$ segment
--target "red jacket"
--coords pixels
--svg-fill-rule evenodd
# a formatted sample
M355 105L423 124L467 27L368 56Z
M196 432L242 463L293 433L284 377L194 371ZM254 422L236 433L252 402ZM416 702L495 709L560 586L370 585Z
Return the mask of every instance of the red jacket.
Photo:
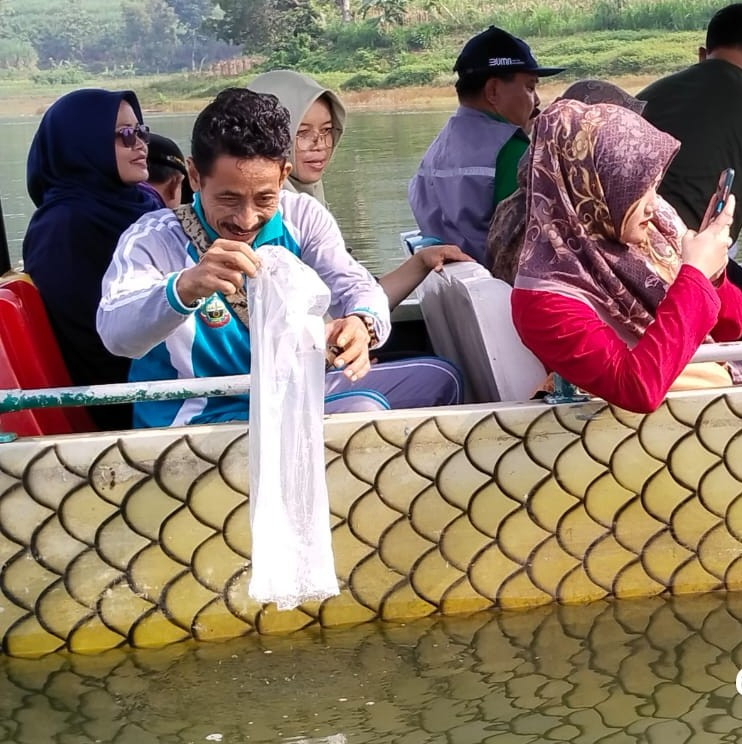
M513 322L523 342L542 362L548 370L553 370L575 385L620 407L637 412L650 412L658 407L674 381L685 367L708 333L717 341L738 340L742 335L742 291L724 278L720 286L716 288L699 270L684 264L656 311L655 319L632 350L584 302L549 292L514 289L511 296Z

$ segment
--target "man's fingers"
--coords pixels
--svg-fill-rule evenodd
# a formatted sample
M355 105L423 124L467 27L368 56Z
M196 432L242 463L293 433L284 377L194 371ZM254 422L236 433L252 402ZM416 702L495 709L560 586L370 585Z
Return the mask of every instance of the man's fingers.
M261 264L259 256L245 243L222 239L217 239L206 253L202 260L230 265L239 271L251 277L255 276Z
M344 371L345 376L349 378L351 381L355 381L363 377L370 370L370 361L367 353L364 353L360 356L351 364L346 367Z
M367 340L363 338L355 337L351 343L343 348L342 352L335 361L336 368L341 368L348 367L351 372L357 371L357 364L358 360L368 356L368 347Z
M325 334L326 342L329 344L339 345L337 336L342 330L342 322L336 319L325 324Z
M205 265L219 266L245 274L249 276L255 276L260 265L244 254L239 252L235 252L217 251L212 254L210 250L205 255L202 261Z
M235 293L243 286L244 280L244 274L237 270L231 269L223 265L206 265L200 264L193 270L199 272L194 277L194 284L198 291L201 297L205 297L217 292L229 295Z
M210 250L221 250L232 252L241 253L250 257L255 261L259 263L259 259L255 251L251 248L249 244L243 242L218 238L214 242L210 248Z
M353 368L349 367L343 372L353 383L365 376L370 369L370 362L364 359L363 363Z

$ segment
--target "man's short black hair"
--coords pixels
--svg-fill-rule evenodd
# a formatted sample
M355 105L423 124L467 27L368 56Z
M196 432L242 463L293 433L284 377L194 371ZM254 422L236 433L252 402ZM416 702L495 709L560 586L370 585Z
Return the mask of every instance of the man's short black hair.
M148 182L155 184L162 184L169 180L173 176L183 172L178 168L157 163L148 162L148 169L149 175Z
M284 164L289 157L291 140L289 114L274 95L257 93L245 88L230 87L220 92L216 97L197 117L193 128L191 151L195 166L200 174L207 175L218 157L224 155L240 158L263 157Z
M455 84L455 88L459 99L464 100L474 97L480 93L488 80L494 77L510 82L515 78L515 72L507 72L493 73L485 71L486 72L467 74L458 78Z
M718 47L742 47L742 3L734 3L723 8L715 13L708 25L706 39L706 51L711 52Z

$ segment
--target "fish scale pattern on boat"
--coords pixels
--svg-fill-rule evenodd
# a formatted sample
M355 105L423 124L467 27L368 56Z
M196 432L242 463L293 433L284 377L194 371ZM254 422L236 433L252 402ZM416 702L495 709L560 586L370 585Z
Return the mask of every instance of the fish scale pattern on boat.
M326 459L336 569L343 591L339 596L283 613L249 600L250 548L246 433L237 425L105 435L23 440L0 446L0 629L4 652L13 655L38 655L61 649L88 652L129 644L145 648L187 639L215 640L248 634L289 632L314 624L332 626L381 619L397 621L497 607L520 608L552 602L585 602L608 597L652 596L665 591L687 593L742 588L742 395L707 393L673 398L646 417L594 402L551 408L536 404L400 413L370 420L338 416L325 424Z

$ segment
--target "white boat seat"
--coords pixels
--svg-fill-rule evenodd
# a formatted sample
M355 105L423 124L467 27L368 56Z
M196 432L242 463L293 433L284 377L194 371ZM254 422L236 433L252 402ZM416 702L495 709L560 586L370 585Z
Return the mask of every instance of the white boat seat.
M546 372L542 364L522 343L512 323L510 300L511 287L505 282L495 278L481 265L474 263L453 263L444 265L442 272L431 272L416 291L431 342L436 354L455 363L464 376L464 402L526 401L546 378ZM742 341L702 344L692 358L691 362L711 362L742 361ZM424 238L418 229L400 233L401 248L406 257L427 246L435 244L435 239Z
M542 364L522 343L513 325L510 304L511 287L506 282L495 278L480 264L459 262L444 265L442 271L430 273L418 288L422 313L435 353L457 365L464 378L464 402L516 401L529 399L547 377Z

